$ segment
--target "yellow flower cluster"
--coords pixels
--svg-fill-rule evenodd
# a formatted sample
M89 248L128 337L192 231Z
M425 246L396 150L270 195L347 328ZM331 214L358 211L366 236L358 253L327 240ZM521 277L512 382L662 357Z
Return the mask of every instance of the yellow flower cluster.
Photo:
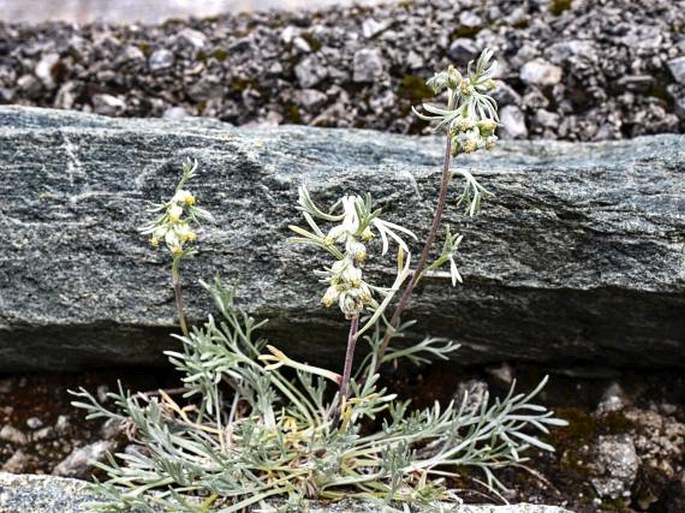
M451 150L453 156L463 153L472 153L480 149L492 149L498 138L493 134L497 124L493 119L482 119L477 121L469 117L461 119L450 127L450 133L452 140L452 146Z
M212 221L212 215L205 210L196 206L196 197L184 187L188 180L194 176L198 163L187 160L184 164L182 177L171 200L159 204L150 211L158 213L157 217L149 224L141 229L142 233L150 236L149 242L154 247L159 247L163 242L175 259L191 254L192 250L188 249L188 244L194 242L197 238L197 234L193 227L199 225L202 220Z
M197 239L197 234L191 227L188 220L183 218L186 208L194 206L196 202L195 196L188 191L182 189L177 191L172 200L165 205L166 209L165 213L161 216L157 225L151 233L150 244L154 247L158 247L163 240L173 257L177 257L182 255L184 251L186 243L193 242Z
M497 141L494 131L498 125L497 105L493 98L487 94L497 86L494 77L496 63L492 61L492 51L484 50L475 65L469 63L466 75L462 75L455 67L450 65L446 70L435 74L427 83L437 94L446 89L448 93L448 103L446 107L429 104L423 104L424 114L414 109L415 114L421 119L434 122L437 129L443 127L448 128L451 140L452 157L464 153L472 153L480 149L491 149Z

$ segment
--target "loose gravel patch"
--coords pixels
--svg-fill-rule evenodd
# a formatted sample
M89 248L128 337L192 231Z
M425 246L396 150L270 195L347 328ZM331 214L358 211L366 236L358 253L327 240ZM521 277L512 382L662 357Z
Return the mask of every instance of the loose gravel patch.
M91 111L112 116L160 117L210 116L239 125L292 123L340 127L361 127L405 133L426 132L426 125L411 115L410 107L431 95L423 80L451 62L463 65L485 47L493 47L500 61L498 100L505 113L501 135L506 138L547 138L571 140L603 140L685 130L685 9L682 2L670 0L545 0L524 2L463 0L409 0L376 7L336 7L317 11L289 13L276 11L169 22L159 25L72 25L61 23L36 25L0 24L0 102Z

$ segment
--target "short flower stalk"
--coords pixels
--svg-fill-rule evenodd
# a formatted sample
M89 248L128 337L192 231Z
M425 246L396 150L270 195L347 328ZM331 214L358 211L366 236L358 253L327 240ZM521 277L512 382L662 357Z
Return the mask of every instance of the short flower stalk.
M197 161L186 160L183 165L182 176L176 188L173 196L169 201L160 203L151 208L149 212L159 214L152 222L142 228L141 233L150 236L149 243L154 248L158 248L163 241L172 257L172 265L171 272L178 320L183 336L189 336L181 287L180 266L182 260L195 254L192 244L197 240L197 229L203 221L213 221L210 213L196 205L196 197L189 191L184 188L190 179L196 175L198 165Z
M326 213L313 201L307 189L302 186L299 191L299 207L311 231L294 225L289 227L298 237L291 237L292 242L311 245L326 250L335 260L330 267L317 273L328 286L321 299L321 303L326 307L337 305L350 323L343 373L340 385L340 399L343 404L350 396L350 380L358 336L376 323L398 288L382 289L369 283L363 279L362 269L368 257L366 244L373 240L377 231L382 243L381 255L385 255L389 249L389 239L393 240L398 246L398 255L409 254L408 246L400 234L417 239L411 231L393 223L380 219L381 210L373 210L371 197L345 196L341 199L342 212L338 214ZM360 316L366 311L373 313L363 328L359 329ZM338 223L324 233L317 223L322 221ZM407 275L406 270L398 269L398 276L403 282ZM384 300L378 304L373 294L384 296Z

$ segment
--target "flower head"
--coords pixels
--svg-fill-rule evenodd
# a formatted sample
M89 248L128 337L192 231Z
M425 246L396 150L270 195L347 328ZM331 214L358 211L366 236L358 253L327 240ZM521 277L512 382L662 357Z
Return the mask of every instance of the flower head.
M178 222L183 214L183 208L180 204L173 203L168 209L167 213L170 221L173 222Z
M141 229L142 233L150 235L150 244L156 248L163 241L174 258L178 258L190 254L188 250L187 245L197 240L197 233L191 225L199 225L199 220L211 220L211 216L207 211L196 206L196 197L189 191L183 188L187 181L194 176L197 166L197 162L185 161L183 167L183 175L172 198L168 202L164 202L154 207L153 211L159 213L156 219Z
M446 71L437 74L426 83L437 92L448 89L448 103L445 108L432 104L424 104L423 109L427 114L422 113L414 109L414 113L422 119L434 122L436 129L447 127L452 139L452 154L471 153L484 148L490 149L497 139L491 139L498 122L497 105L493 98L485 94L495 87L494 74L496 63L492 61L493 52L487 49L482 52L475 65L470 61L467 70L467 74L463 76L450 65ZM478 126L478 132L472 133L474 126Z
M337 304L348 319L359 316L367 307L376 305L373 295L373 288L364 280L363 267L368 258L368 250L366 244L373 239L377 230L382 242L382 254L389 250L390 239L397 244L403 254L409 253L409 249L401 235L406 235L416 239L412 232L398 225L381 219L379 210L373 210L370 196L345 195L339 203L342 211L336 214L323 212L312 200L305 188L301 188L298 202L306 220L313 232L294 226L289 227L299 236L291 239L295 242L305 243L326 249L335 259L329 268L316 272L324 277L320 280L328 285L321 299L321 303L327 307ZM335 223L326 233L316 224L315 218L323 219Z
M191 206L195 204L196 200L195 196L188 191L183 189L179 189L175 194L171 201L178 204Z

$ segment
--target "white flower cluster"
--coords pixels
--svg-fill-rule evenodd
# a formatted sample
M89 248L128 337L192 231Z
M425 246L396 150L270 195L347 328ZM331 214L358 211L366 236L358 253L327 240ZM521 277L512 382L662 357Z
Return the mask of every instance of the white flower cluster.
M173 196L170 201L161 203L150 210L160 213L154 221L141 229L141 233L150 235L150 244L154 247L158 247L163 241L173 257L180 258L188 253L188 244L194 242L197 238L197 233L191 226L198 225L200 220L211 220L211 215L207 211L196 206L196 197L182 186L194 175L197 167L197 162L185 161L183 171L183 176Z
M340 202L343 212L338 215L324 213L314 204L305 188L301 188L299 204L305 218L313 233L296 226L289 227L300 236L290 240L317 246L325 249L337 259L330 267L317 273L323 276L321 281L329 285L320 302L327 307L337 304L347 319L357 318L366 307L377 308L379 304L374 300L373 293L379 289L363 280L362 268L368 258L366 244L375 237L373 229L377 230L382 242L382 254L387 253L389 245L389 238L393 239L405 253L409 252L407 245L396 232L401 232L416 239L415 235L410 231L393 223L379 219L380 210L371 211L371 198L350 195L344 196ZM325 234L316 223L314 217L338 223Z
M150 237L150 244L154 247L158 247L163 240L173 257L183 254L184 244L195 241L197 237L196 233L190 226L187 219L183 219L185 207L190 207L194 205L196 200L194 195L185 190L179 190L167 204L163 215L158 226L156 226Z
M428 116L413 110L417 116L428 121L437 122L436 129L447 125L452 141L451 151L453 156L463 153L472 153L480 149L492 149L498 138L493 134L498 124L497 105L493 98L486 94L494 88L496 84L493 78L496 63L491 62L493 52L486 48L477 61L475 70L469 62L466 78L451 64L447 70L436 74L427 83L437 93L448 89L448 104L446 108L430 104L422 105Z
M472 118L468 117L462 119L455 125L450 128L450 133L452 137L452 157L462 153L472 153L480 149L493 149L498 137L494 135L494 131L498 123L490 119L484 119L476 121Z
M323 281L330 284L320 302L325 306L329 307L337 303L348 320L359 316L366 306L375 304L371 290L368 284L363 281L362 276L361 263L348 253L344 259L334 263L328 271L328 275Z

